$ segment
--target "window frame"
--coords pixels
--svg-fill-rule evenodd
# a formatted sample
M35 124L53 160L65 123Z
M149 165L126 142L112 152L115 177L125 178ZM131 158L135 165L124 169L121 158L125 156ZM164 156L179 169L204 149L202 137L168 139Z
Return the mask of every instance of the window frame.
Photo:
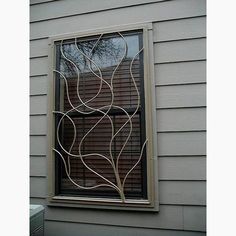
M49 206L84 207L91 208L89 207L95 208L135 210L152 210L157 211L159 210L159 206L157 190L158 186L157 173L157 149L155 144L157 139L156 124L155 92L154 71L153 40L152 23L146 23L144 24L140 24L126 25L106 28L88 31L78 32L70 34L66 34L49 37L49 69L48 74L49 78L48 91L48 110L47 114L48 122L47 136L48 150L48 176L47 174L48 190L47 203ZM142 30L143 34L143 40L144 52L143 57L144 83L145 99L146 137L148 140L148 144L146 148L147 181L147 200L143 200L127 199L127 203L123 203L119 199L101 198L66 196L59 196L55 194L55 154L52 148L54 147L55 139L55 126L54 117L52 113L54 109L55 99L55 77L53 70L56 59L56 50L54 50L54 45L56 41L69 39L77 37L87 37L103 33L104 34L133 30Z

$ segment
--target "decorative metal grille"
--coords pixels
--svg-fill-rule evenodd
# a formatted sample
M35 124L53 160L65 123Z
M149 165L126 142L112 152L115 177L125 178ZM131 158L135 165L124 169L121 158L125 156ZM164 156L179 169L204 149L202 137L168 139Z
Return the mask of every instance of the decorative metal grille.
M84 38L77 38L56 42L55 47L57 56L55 74L56 100L54 113L56 128L55 152L56 156L56 171L57 187L59 193L98 197L100 196L117 198L124 202L129 198L146 198L146 146L148 141L145 137L145 116L143 70L143 62L142 31L130 32L107 34Z

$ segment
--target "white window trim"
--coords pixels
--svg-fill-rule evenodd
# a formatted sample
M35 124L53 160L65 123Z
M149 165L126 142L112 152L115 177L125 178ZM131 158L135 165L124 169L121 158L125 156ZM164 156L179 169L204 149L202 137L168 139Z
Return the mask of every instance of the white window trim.
M48 189L48 193L47 202L48 206L82 207L91 208L135 210L154 211L159 211L158 185L157 152L157 134L156 119L155 96L154 62L153 37L153 29L151 23L142 23L140 24L124 25L92 30L54 36L49 38L49 62L48 81L49 79L48 88L48 108L47 115L48 121L47 138L48 150L47 154L48 160L48 173L47 177ZM83 37L95 35L101 33L105 34L120 31L118 32L133 30L140 30L141 28L143 31L144 61L144 78L145 100L146 133L146 138L148 138L147 159L147 184L148 200L128 200L127 203L123 203L117 199L101 198L57 196L55 194L55 155L51 148L54 146L54 121L52 113L54 109L55 96L54 85L54 76L53 71L55 59L54 44L55 41L69 39L75 37Z

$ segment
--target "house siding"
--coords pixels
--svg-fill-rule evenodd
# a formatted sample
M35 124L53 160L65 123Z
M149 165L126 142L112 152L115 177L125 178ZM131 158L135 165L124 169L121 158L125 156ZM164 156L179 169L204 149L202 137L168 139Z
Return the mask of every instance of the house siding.
M45 206L45 236L63 235L80 236L132 235L187 236L204 236L206 229L206 193L206 76L206 0L125 0L77 1L73 0L45 1L34 0L30 2L30 144L30 201L34 204L41 204ZM47 118L48 54L48 38L55 35L95 29L125 24L142 23L146 22L153 23L154 70L155 82L155 98L157 133L158 167L157 171L159 184L158 192L160 207L159 212L137 212L106 210L78 209L70 208L50 207L46 206L47 188Z

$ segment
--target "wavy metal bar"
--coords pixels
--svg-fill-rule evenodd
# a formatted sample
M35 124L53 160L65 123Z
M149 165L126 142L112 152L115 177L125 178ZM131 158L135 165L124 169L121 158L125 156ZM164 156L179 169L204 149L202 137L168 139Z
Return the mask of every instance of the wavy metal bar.
M77 75L77 89L78 91L79 83L79 70L76 64L71 60L66 57L62 49L63 40L62 39L60 47L60 51L65 60L67 60L69 62L75 67ZM86 102L82 102L79 95L79 97L78 97L81 103L84 104L84 103L86 104L92 101L100 94L102 86L102 80L99 81L101 81L100 84L99 89L96 95L87 101ZM91 114L93 111L90 113L88 111L87 113L82 111L76 110L79 112L83 114ZM91 54L98 42L98 40L92 49L90 53ZM68 87L66 84L67 88L67 92L68 91ZM100 39L102 35L99 37L99 41ZM68 101L69 99L69 95L67 95L68 97ZM99 78L100 78L99 76L95 76ZM62 77L65 78L65 77L66 76ZM56 71L55 69L54 71ZM99 75L101 76L101 74ZM71 106L71 103L70 104Z
M111 85L105 80L103 78L102 73L98 65L91 59L92 53L97 46L100 40L103 35L101 34L91 50L88 56L78 48L76 37L75 40L75 46L79 53L81 53L88 62L89 60L89 69L100 81L100 86L96 95L87 101L83 101L79 94L80 74L79 69L73 61L66 57L62 49L63 39L61 42L60 48L61 54L64 58L66 60L73 65L76 70L77 76L77 96L81 104L75 107L71 102L69 92L67 79L58 69L53 71L57 73L63 78L65 82L67 98L72 109L71 109L64 113L59 111L54 111L54 113L60 113L62 116L57 125L57 141L60 147L68 156L68 168L64 157L58 150L54 149L53 150L58 153L62 160L64 164L66 173L69 180L76 186L82 189L92 189L100 187L110 187L116 190L119 194L122 202L126 202L124 191L125 182L130 173L131 173L141 160L144 148L148 140L146 140L142 146L141 152L139 158L135 164L127 173L124 178L122 184L121 182L119 172L119 160L120 156L124 149L127 143L130 138L132 131L132 119L137 112L139 108L140 104L140 97L138 89L132 73L132 66L135 59L144 48L141 49L133 58L130 64L130 73L132 81L136 90L138 99L138 103L134 112L132 115L129 115L125 109L119 106L113 105L114 101L113 84L114 76L122 61L126 58L127 54L127 50L128 46L126 41L122 34L119 31L118 33L124 42L125 46L124 54L115 68L112 73L111 80ZM106 116L109 120L112 128L111 135L111 139L109 145L109 149L110 159L102 154L96 153L91 153L83 155L81 152L81 146L86 137L87 137ZM90 187L81 186L74 181L70 176L70 156L73 157L79 158L85 167L93 173L109 184L101 184ZM98 112L104 115L90 128L90 129L81 139L78 147L78 151L79 155L72 154L71 152L76 140L76 127L73 121L68 114L73 111L83 114L90 114L94 112ZM108 179L98 173L93 169L87 165L83 158L91 156L98 156L108 161L112 168L114 172L116 180L117 185L112 182ZM72 143L68 151L63 147L60 141L59 136L59 129L62 121L66 116L71 122L73 126L74 134ZM129 122L130 126L129 133L118 155L115 164L114 161L112 151L112 144L114 139L118 134ZM103 83L105 83L109 88L111 95L111 101L109 105L103 106L98 108L94 108L88 105L88 103L94 100L101 92ZM123 111L127 117L127 121L120 127L118 131L114 134L114 126L113 122L111 118L108 114L112 107L119 109ZM79 110L80 106L85 106L89 111L87 112ZM98 75L92 68L92 63L100 74ZM107 111L103 111L104 108Z
M98 109L93 109L100 112L104 114L104 116L94 125L82 139L79 146L79 155L75 155L71 153L64 149L64 148L59 139L59 125L58 123L57 130L57 139L58 143L64 152L69 155L76 157L79 157L84 165L85 165L85 167L95 174L100 177L107 182L111 184L113 182L111 182L107 179L95 171L86 164L83 159L83 155L81 153L81 146L82 142L85 138L97 125L106 115L103 111L101 111ZM68 100L71 106L72 106L74 110L75 108L71 102L69 97L69 93L68 89L67 80L64 75L60 72L56 70L53 70L56 72L60 74L64 79L66 84L66 88L68 96ZM100 155L96 153L96 155L102 156L104 159L108 160L111 165L114 166L114 164L106 157L102 155ZM60 125L62 120L62 118L60 121ZM112 124L112 120L110 118L110 120ZM83 112L78 111L78 112L83 113ZM83 104L85 104L84 102Z
M75 37L75 46L78 51L96 67L99 72L100 76L96 76L98 75L90 68L92 73L103 82L108 86L111 92L112 96L112 100L110 104L111 107L113 103L114 95L112 89L110 85L107 81L103 79L102 73L100 69L94 61L92 60L78 48L77 41ZM77 95L81 103L82 103L88 108L94 111L96 111L100 109L95 109L90 107L83 102L79 94L79 78L78 76L77 89ZM76 64L75 66L77 67ZM77 73L79 73L78 71Z
M78 91L79 81L79 71L75 63L69 59L65 57L64 53L62 52L63 57L71 63L73 64L76 69L77 75L78 75L77 86L77 94L78 98L83 105L92 110L95 111L101 112L103 115L98 121L84 136L81 140L79 144L79 157L86 168L104 180L109 183L113 183L95 171L86 164L83 159L83 155L81 153L81 146L83 141L87 136L101 121L106 115L110 121L112 126L113 126L113 123L111 119L107 114L109 112L110 108L106 111L108 112L104 112L99 109L96 109L89 106L85 103L83 101L80 96ZM102 74L100 68L86 55L78 48L77 43L76 46L77 50L95 65L100 73L100 77L99 77L103 82L107 84L111 91L112 95L112 101L110 105L109 105L111 108L112 102L113 104L114 95L110 85L102 78ZM62 149L68 154L68 153L62 146L59 139L58 140ZM113 169L115 169L115 166L113 160L111 161ZM67 81L64 75L63 74L59 72L62 77ZM66 83L67 93L69 94L67 82ZM87 113L76 110L76 111L80 113L87 114ZM69 102L72 107L75 108L70 101ZM69 95L68 94L68 101L69 99ZM59 136L57 132L57 137ZM75 38L75 42L76 44L76 40ZM93 73L92 69L91 72ZM97 76L96 73L95 76ZM105 159L107 159L106 156Z
M88 57L92 60L92 53L93 51L97 46L99 42L103 35L104 34L101 34L96 42L90 52ZM90 59L89 62L89 69L92 70L91 63ZM93 72L95 73L94 70Z
M74 107L70 101L69 96L68 96L68 100L71 105L73 108L66 113L60 112L62 115L63 113L63 115L59 121L57 127L57 139L58 143L65 153L66 152L68 155L73 156L80 157L80 155L74 155L69 151L65 150L59 139L59 129L62 121L65 116L67 116L67 114L68 113L73 110L77 110L76 107ZM63 78L65 80L66 86L67 94L69 94L67 83L67 80L64 75L60 72L55 70L55 72L59 73ZM112 164L110 160L106 157L102 155L101 155L104 159L108 160L110 164ZM71 120L71 121L73 124L74 127L75 125L72 119ZM54 111L54 113L59 113L58 111Z
M95 62L94 62L85 54L79 49L77 43L75 43L77 50L86 58L92 63L93 63L99 72L100 73L100 77L99 78L101 79L107 84L111 91L112 98L110 106L106 113L107 115L108 113L112 106L114 101L114 96L112 82L116 71L126 56L127 54L127 44L122 35L119 33L125 42L125 51L120 61L114 70L112 74L111 81L111 86L104 80L103 80L101 71L100 70L100 69ZM112 163L112 167L114 171L116 178L118 186L121 188L121 183L120 179L119 174L117 171L117 169L113 160L113 158L111 150L111 145L112 141L111 139L109 150ZM81 155L81 148L82 142L86 137L101 121L104 117L102 117L85 135L82 139L79 145L79 152ZM109 115L106 116L108 117L111 122L112 130L112 138L114 134L114 126L112 120L111 120ZM125 199L123 192L121 198L124 199ZM77 94L79 98L78 88L77 86ZM95 73L94 74L92 69L91 72L96 76L97 76ZM91 70L91 67L90 68Z
M135 81L133 76L132 69L133 63L135 59L144 48L143 48L139 50L139 51L133 58L130 65L130 74L134 85L136 90L138 99L138 103L134 112L130 117L128 114L128 119L120 128L115 135L116 136L125 126L129 121L130 123L130 130L128 135L119 153L116 162L116 166L118 170L118 168L119 164L118 164L120 156L126 145L131 135L132 131L132 119L137 112L139 108L140 104L140 97L139 93L138 88Z
M71 156L75 157L79 157L84 165L92 172L107 182L112 185L115 186L115 184L110 181L92 169L84 162L83 157L91 156L95 156L96 155L102 157L111 163L109 159L106 157L100 154L96 153L89 154L83 155L82 154L78 155L73 154L64 149L64 148L61 143L59 139L59 129L57 126L57 141L59 145L65 153Z
M127 43L123 36L120 32L117 33L120 35L123 40L125 44L125 50L123 55L120 61L114 70L112 74L111 81L111 86L113 91L113 81L115 73L124 59L127 55ZM112 146L111 148L113 140L116 135L112 135L112 137L110 141L109 150L111 158L113 159L112 150ZM128 116L129 116L127 112L121 107L119 106L114 106L113 104L113 107L115 107L124 111L125 111ZM118 172L117 169L116 167L116 172Z
M68 115L63 113L64 112L56 111L52 113L62 114L62 115L67 117L71 122L73 126L74 134L73 132L74 136L73 134L73 140L71 145L69 149L69 153L71 152L75 142L76 138L76 127L72 119ZM70 176L70 155L68 155L68 172ZM59 132L59 128L60 126L58 123L57 129L57 133ZM61 123L62 119L60 119L59 123Z
M70 110L64 115L61 118L59 122L58 126L59 128L62 120L63 120L64 116L70 112L76 110L78 111L78 108L82 106L83 104L80 105L76 107L73 106L70 100L68 88L67 80L60 71L55 70L53 71L58 73L64 78L66 85L67 98L69 102L69 103L73 108ZM78 73L78 69L76 65L72 61L65 57L65 53L64 55L62 48L63 40L61 42L60 49L61 53L66 60L67 60L74 65ZM88 103L95 99L100 93L102 85L102 83L101 82L99 90L96 95L84 103ZM99 41L103 35L104 34L101 34L96 42L90 52L90 56L91 55L94 49L97 45ZM68 155L68 165L70 166L70 162L69 157ZM74 141L73 143L70 150L69 149L69 153L73 147ZM74 140L76 137L76 135L74 135ZM69 169L69 174L70 172L70 168ZM74 124L72 120L73 126ZM79 77L79 72L78 75ZM80 112L82 112L81 110Z
M143 151L145 146L148 141L148 140L147 138L142 146L141 152L138 160L135 164L128 172L123 180L122 187L123 188L124 188L125 182L128 176L138 164L140 161L142 157Z
M82 155L82 157L97 156L104 158L106 160L112 165L112 163L110 159L103 155L98 153L93 153L81 155L77 155L73 154L70 152L71 150L69 152L66 150L65 149L61 143L59 137L59 129L60 127L58 123L57 130L57 141L62 150L68 155L73 157L80 158ZM55 111L54 111L53 113L60 113ZM74 125L73 119L72 121L73 125ZM64 114L66 113L61 113Z
M112 106L114 99L114 95L113 90L109 83L103 79L102 74L100 69L94 61L92 60L84 53L79 49L75 38L75 45L78 51L88 60L96 67L99 72L100 76L98 77L91 68L91 65L90 68L91 72L97 77L103 81L109 88L111 92L111 101L109 106L108 104L108 110L105 112L101 111L103 110L93 108L88 106L85 103L85 106L90 108L92 110L101 112L103 115L91 129L84 135L79 144L79 153L81 156L81 146L84 140L106 116L108 118L111 124L112 132L112 137L114 132L114 127L113 122L109 115L108 114ZM113 158L111 158L112 166L113 169L116 176L115 170L115 166ZM80 98L78 86L77 87L77 94L78 98ZM82 99L81 101L83 102Z
M58 111L53 111L53 113L63 114L62 115L62 116L58 123L57 128L57 140L61 148L65 151L66 151L62 145L59 139L59 131L62 120L63 120L64 116L67 116L69 118L73 125L74 128L75 126L75 125L73 121L67 114L68 114L73 111L77 108L83 105L81 103L80 105L76 107L69 110L65 113ZM110 162L110 164L112 164L110 160L108 158L101 154L92 153L91 155L98 155L103 158ZM72 145L71 145L70 151L66 153L68 153L68 156L79 157L79 155L73 155L70 153L72 148L73 148L74 140ZM76 129L73 130L75 131L73 141L75 138L76 140ZM85 155L82 155L85 157L89 155L89 154Z
M112 98L111 99L111 103L109 108L106 112L107 117L109 117L110 122L111 120L112 133L112 137L114 136L114 127L113 122L108 114L108 113L113 105L114 100L114 96L112 83L115 73L127 54L127 45L125 41L125 51L120 61L114 70L112 74L111 81L111 85L104 80L103 79L101 75L101 79L107 84L111 91ZM115 165L111 149L112 138L109 147L109 150L110 156L112 163L112 167L116 178L117 184L119 188L121 191L121 198L124 202L125 198L123 191L121 187L121 183L119 174ZM100 74L102 74L100 70L100 69L95 62L94 62L85 54L79 49L77 44L76 42L76 47L79 52L92 63L93 63L98 70ZM80 153L82 142L86 137L97 125L97 124L101 122L101 120L105 117L102 117L85 135L82 139L79 145L79 153ZM97 75L93 73L93 70L90 71L96 76ZM78 92L78 88L77 91L78 96L79 96ZM119 34L121 35L120 32Z
M117 186L112 183L111 185L105 184L101 184L90 187L88 187L82 186L76 183L70 176L67 170L66 162L64 158L60 152L54 148L53 147L53 152L54 150L57 154L58 153L62 160L65 167L65 169L67 176L72 183L78 187L82 189L88 189L86 190L93 189L99 187L110 187L118 191L118 192L120 191L117 187Z

